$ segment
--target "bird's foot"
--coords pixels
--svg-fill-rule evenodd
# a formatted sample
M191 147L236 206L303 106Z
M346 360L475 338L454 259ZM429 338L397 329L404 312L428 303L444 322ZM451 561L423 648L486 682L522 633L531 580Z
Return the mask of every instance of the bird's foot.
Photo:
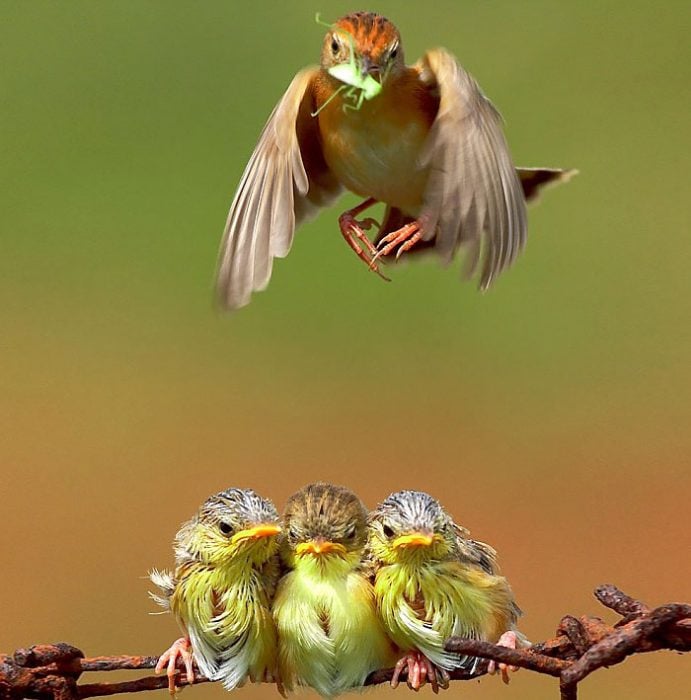
M187 683L192 684L195 679L194 674L193 657L191 651L191 644L189 638L185 637L181 637L174 642L169 649L164 652L160 657L155 668L155 673L161 673L165 667L168 678L168 685L170 694L174 696L176 693L176 687L175 680L177 672L178 659L182 660L182 664L185 670Z
M356 207L345 212L339 216L339 226L342 234L348 244L358 257L366 263L371 270L387 281L391 281L380 270L374 259L377 253L377 249L368 237L365 232L375 226L380 229L380 224L372 218L358 220L356 217L364 210L376 203L376 200L370 198Z
M407 686L417 692L428 679L435 695L440 689L448 689L450 678L447 671L434 665L428 658L418 651L407 652L396 664L391 681L391 687L396 688L399 684L401 675L405 670Z
M380 240L377 249L376 253L372 259L373 264L381 257L389 255L398 247L395 255L397 261L403 253L409 250L414 246L422 239L424 228L424 222L423 217L407 224L396 230L389 233Z
M504 683L508 684L510 680L509 672L514 672L519 670L519 667L503 663L498 662L491 660L488 665L488 673L494 675L499 670L502 679ZM497 645L513 649L516 649L518 645L518 635L513 631L508 631L503 634L497 642Z

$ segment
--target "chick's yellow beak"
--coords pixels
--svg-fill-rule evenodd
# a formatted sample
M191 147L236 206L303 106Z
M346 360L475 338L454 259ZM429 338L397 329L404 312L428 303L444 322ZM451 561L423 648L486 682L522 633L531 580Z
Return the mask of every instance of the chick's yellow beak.
M296 546L296 554L300 555L309 554L316 554L316 555L332 553L340 553L345 554L346 550L342 544L327 541L322 538L316 538L305 542L301 543Z
M251 528L240 530L232 536L231 541L234 544L240 541L250 539L258 539L275 535L277 535L281 530L280 526L273 524L260 524Z
M415 532L400 536L395 539L391 545L395 548L402 548L413 547L430 546L435 541L435 537L430 534L419 532Z

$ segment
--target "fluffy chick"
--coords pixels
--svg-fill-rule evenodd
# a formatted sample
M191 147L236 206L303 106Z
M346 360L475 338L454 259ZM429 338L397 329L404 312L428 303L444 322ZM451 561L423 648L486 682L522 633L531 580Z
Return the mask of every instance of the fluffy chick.
M454 636L484 640L514 647L526 640L515 628L520 613L507 580L498 574L495 551L487 545L470 539L468 531L457 525L436 500L426 493L417 491L400 491L389 496L370 514L368 533L368 558L374 572L374 587L378 613L390 637L405 654L397 663L392 683L396 687L401 671L407 670L408 684L417 690L428 676L436 691L438 682L444 688L449 680L448 671L459 668L474 668L478 659L458 655L444 650L445 639ZM504 681L508 681L508 669L503 663L500 667Z
M277 535L280 531L278 514L273 504L249 489L232 488L209 497L191 520L182 525L174 540L175 573L152 571L149 578L161 589L162 595L151 594L155 601L174 614L185 636L178 640L160 658L155 671L167 670L170 691L174 693L177 658L183 659L189 683L194 681L193 657L202 673L209 679L221 680L228 690L243 684L247 677L256 681L276 679L276 632L270 608L279 572Z
M284 513L281 555L289 571L279 582L273 609L279 636L279 665L281 677L287 690L299 686L310 686L324 697L333 697L350 688L361 686L372 671L393 665L397 658L376 613L372 586L362 568L362 556L366 538L366 509L357 496L348 489L324 483L315 483L305 487L288 500Z

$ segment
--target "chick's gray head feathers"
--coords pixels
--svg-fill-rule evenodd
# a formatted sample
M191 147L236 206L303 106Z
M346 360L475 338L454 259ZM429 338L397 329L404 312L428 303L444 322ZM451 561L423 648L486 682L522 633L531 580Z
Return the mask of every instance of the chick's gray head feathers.
M231 488L211 496L202 505L197 515L197 519L209 522L225 522L235 530L245 529L249 526L264 523L278 523L278 512L273 504L250 489Z
M219 563L228 558L251 547L258 550L266 550L267 555L275 550L274 538L265 535L276 535L279 530L278 524L279 518L277 510L271 501L263 498L251 489L231 488L211 496L203 503L194 517L183 525L175 537L174 546L177 563L196 560L208 563ZM266 532L257 531L259 525L267 525Z
M374 522L380 522L397 533L416 532L442 533L446 530L453 528L453 522L451 518L444 510L438 501L425 492L404 490L392 494L383 501L373 513L370 519Z
M398 561L413 561L437 560L457 555L458 550L457 531L453 521L438 502L428 494L420 491L403 490L392 494L381 503L369 516L369 527L368 556L376 562L391 563Z

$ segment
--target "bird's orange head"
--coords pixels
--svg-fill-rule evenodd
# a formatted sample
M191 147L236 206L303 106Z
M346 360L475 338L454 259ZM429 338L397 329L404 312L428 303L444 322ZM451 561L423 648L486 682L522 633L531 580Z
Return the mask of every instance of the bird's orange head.
M379 14L370 12L355 12L342 17L333 24L324 39L321 57L321 67L327 70L341 63L345 64L354 59L362 77L370 75L383 84L388 77L405 69L405 65L399 32L393 23Z

